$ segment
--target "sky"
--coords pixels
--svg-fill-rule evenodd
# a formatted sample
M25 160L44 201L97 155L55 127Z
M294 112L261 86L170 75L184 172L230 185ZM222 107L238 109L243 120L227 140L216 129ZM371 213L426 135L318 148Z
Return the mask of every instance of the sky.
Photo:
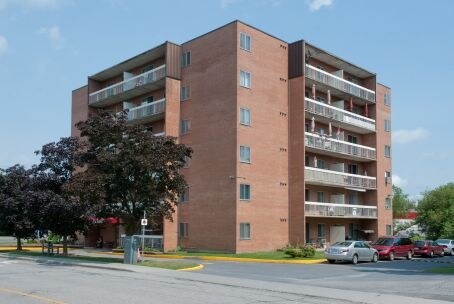
M423 192L454 180L454 135L449 126L454 116L454 95L450 90L454 89L454 0L382 0L378 1L356 0L175 0L0 0L0 102L2 106L0 113L0 169L19 163L28 167L39 161L33 152L45 144L70 135L71 91L86 84L88 76L151 48L166 41L181 43L237 19L263 30L288 42L304 39L376 74L379 82L392 88L392 130L393 183L399 186L414 199L420 198Z

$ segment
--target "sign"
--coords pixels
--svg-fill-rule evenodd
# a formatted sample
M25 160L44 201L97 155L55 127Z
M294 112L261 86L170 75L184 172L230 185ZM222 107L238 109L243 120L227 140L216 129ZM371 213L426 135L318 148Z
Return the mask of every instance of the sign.
M143 226L147 226L148 224L148 220L146 219L141 219L141 225Z

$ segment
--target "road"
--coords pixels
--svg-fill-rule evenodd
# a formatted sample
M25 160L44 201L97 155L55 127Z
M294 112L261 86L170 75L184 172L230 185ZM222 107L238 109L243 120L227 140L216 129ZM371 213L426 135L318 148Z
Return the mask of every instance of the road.
M123 271L82 267L71 265L64 266L50 262L23 260L0 257L0 304L11 303L25 304L34 303L107 303L111 304L122 303L253 303L347 303L423 303L427 304L441 302L421 299L425 298L451 301L454 297L454 283L450 282L446 276L427 274L420 271L439 264L418 261L407 261L383 262L376 264L362 264L355 266L347 264L331 265L290 265L239 263L225 262L205 263L205 269L198 272L182 272L143 267L127 268ZM134 268L135 272L125 271Z

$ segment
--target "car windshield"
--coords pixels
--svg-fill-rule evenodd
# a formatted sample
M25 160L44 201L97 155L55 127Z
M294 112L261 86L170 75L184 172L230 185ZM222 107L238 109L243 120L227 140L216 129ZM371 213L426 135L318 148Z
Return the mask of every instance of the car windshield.
M449 242L449 240L445 239L440 239L436 241L438 244L448 244Z
M382 238L378 239L375 243L372 244L374 245L378 245L391 246L393 243L394 239L390 238Z
M414 245L418 247L420 246L424 246L425 244L425 242L423 241L415 241Z
M332 245L332 247L348 247L353 243L350 241L343 241L341 242L337 242Z

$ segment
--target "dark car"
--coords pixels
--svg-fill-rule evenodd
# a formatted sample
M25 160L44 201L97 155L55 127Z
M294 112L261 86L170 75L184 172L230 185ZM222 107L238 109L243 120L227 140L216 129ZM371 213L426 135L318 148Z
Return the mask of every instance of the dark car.
M428 257L434 257L434 255L439 255L437 256L443 257L444 255L444 248L443 246L438 244L437 242L429 240L423 240L419 241L415 241L414 246L414 254L417 255L422 255Z
M403 237L381 237L371 245L378 251L380 259L389 259L391 262L396 257L404 257L408 259L412 259L413 253L414 245L410 238Z

